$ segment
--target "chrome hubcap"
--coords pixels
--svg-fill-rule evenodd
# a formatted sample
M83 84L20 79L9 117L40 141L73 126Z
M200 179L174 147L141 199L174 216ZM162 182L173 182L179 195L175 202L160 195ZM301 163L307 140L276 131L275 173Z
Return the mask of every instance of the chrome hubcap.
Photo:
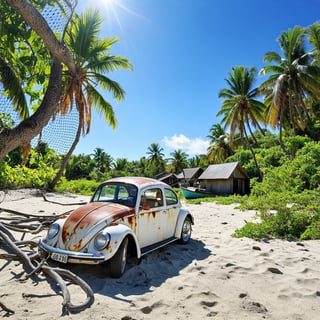
M191 225L189 220L185 220L183 225L182 232L182 236L184 241L188 241L190 239L191 235Z

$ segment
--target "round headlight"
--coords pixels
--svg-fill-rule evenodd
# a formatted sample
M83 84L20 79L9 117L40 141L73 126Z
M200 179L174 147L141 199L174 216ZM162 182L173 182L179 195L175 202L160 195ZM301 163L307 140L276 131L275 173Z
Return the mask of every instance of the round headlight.
M102 250L109 244L110 240L110 235L108 233L104 234L103 233L99 233L95 238L94 241L94 245L97 250Z
M57 235L60 229L60 228L59 224L55 223L50 226L47 234L48 238L52 239L53 238Z

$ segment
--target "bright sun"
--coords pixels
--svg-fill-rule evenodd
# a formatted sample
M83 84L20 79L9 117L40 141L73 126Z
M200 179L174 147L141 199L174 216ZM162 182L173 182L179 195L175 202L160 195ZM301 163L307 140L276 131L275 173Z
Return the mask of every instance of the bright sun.
M98 0L97 2L99 6L104 8L105 10L110 12L115 15L117 15L116 12L119 11L123 11L129 14L137 16L141 16L129 8L125 3L126 0Z
M125 16L125 15L129 15L134 16L140 19L147 19L133 10L125 3L128 0L99 0L96 2L99 8L103 10L103 15L106 16L108 21L115 21L115 22L122 30L122 24L121 22Z

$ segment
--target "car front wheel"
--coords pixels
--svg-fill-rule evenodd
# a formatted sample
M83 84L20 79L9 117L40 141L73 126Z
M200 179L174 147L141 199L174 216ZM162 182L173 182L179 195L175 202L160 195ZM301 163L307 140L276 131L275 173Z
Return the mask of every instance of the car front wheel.
M127 260L127 252L129 239L127 238L129 237L125 237L121 244L116 253L110 260L109 267L110 269L110 273L111 277L116 278L120 278L124 273L126 268Z
M191 217L186 217L184 221L182 226L181 235L179 241L181 244L185 244L188 243L191 238L192 226L192 222L190 218Z

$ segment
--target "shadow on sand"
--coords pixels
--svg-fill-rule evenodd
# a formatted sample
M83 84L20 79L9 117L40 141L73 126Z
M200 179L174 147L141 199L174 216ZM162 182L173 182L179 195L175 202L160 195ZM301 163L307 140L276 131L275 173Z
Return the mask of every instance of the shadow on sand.
M114 299L118 299L124 301L131 302L124 297L132 295L142 295L150 291L152 287L158 287L168 279L179 275L180 271L187 267L194 261L198 261L203 260L210 256L211 252L204 245L202 241L192 239L187 245L172 244L147 255L142 258L139 264L135 264L129 265L128 269L124 275L119 279L114 279L109 276L107 270L101 266L68 265L68 268L87 282L91 287L95 294L99 294L107 296ZM122 297L117 296L120 294Z

